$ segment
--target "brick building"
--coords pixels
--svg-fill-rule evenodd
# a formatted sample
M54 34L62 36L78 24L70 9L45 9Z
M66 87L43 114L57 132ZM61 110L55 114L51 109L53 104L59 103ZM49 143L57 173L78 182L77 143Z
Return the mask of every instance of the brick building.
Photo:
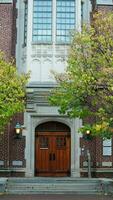
M27 89L27 105L25 114L16 115L8 125L4 134L0 138L0 176L24 176L28 177L41 176L69 176L74 177L87 176L88 166L87 157L87 153L89 150L91 157L92 176L99 177L110 177L113 173L113 149L112 140L102 141L99 137L89 141L84 139L78 132L78 128L82 126L82 121L78 119L70 119L59 114L57 107L51 107L48 103L47 98L49 91L56 85L49 71L53 69L62 73L66 65L66 61L68 53L69 39L69 30L76 28L80 28L82 21L89 24L92 10L99 9L108 11L113 9L113 0L99 0L95 1L83 0L56 0L0 0L0 49L4 51L8 58L16 56L16 65L19 73L24 72L31 71L31 77ZM25 129L23 129L21 138L19 139L15 138L15 126L17 122L24 125Z
M19 176L20 176L21 172L25 166L24 150L25 146L25 141L23 136L22 140L17 142L14 138L15 134L14 128L17 121L19 121L22 125L23 123L23 114L18 114L20 115L16 115L8 125L6 128L4 135L0 135L0 176L11 176L11 175L15 176L15 171L16 173L19 171ZM16 1L8 0L0 0L0 50L1 50L5 53L6 57L6 59L10 60L10 58L15 58L16 44L16 39L17 35L16 26L17 12L16 5ZM19 166L18 159L19 161L22 169L19 168L19 170L18 169L18 164Z

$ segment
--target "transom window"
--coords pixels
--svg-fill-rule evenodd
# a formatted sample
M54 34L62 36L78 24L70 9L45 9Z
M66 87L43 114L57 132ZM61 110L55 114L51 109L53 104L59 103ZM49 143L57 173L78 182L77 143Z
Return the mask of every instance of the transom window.
M33 11L33 42L47 43L51 42L52 38L52 0L34 0Z
M56 10L57 14L56 25L56 39L57 43L69 43L70 41L70 39L71 31L74 30L75 26L75 0L57 0L57 6Z

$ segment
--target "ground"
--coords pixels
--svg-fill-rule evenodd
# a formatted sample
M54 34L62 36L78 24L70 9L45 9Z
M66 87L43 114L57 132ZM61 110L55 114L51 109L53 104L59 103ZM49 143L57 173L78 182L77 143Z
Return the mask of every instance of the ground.
M66 195L68 194L63 195L57 194L59 195L48 195L44 194L42 195L2 195L0 196L0 200L113 200L113 196L111 197L112 196L96 195L78 195L74 194Z

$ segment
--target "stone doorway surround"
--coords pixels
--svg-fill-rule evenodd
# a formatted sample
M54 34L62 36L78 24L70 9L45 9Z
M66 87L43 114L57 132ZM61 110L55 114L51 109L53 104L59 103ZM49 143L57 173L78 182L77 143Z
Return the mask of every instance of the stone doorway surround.
M81 120L77 118L75 119L71 119L66 116L62 115L59 114L57 106L51 106L48 101L48 97L50 93L51 89L52 89L57 86L55 85L57 84L45 84L31 83L31 84L27 86L27 104L26 111L24 114L24 124L25 128L23 131L23 136L25 136L26 140L25 155L26 163L25 176L28 177L34 177L35 175L35 130L37 126L43 123L53 121L60 122L67 125L70 129L71 139L71 170L70 168L71 173L70 177L80 177L80 139L81 135L78 133L78 129L82 126L82 120Z
M25 176L28 177L34 177L35 175L35 129L39 124L50 121L55 121L63 123L70 127L71 133L71 175L69 176L74 177L80 177L80 133L79 135L78 130L82 125L82 123L80 119L69 119L68 117L64 116L59 116L58 110L56 107L46 106L41 106L40 108L39 106L37 112L26 112L24 116L24 124L26 128L23 132L23 134L26 138L25 156L26 162L26 169Z

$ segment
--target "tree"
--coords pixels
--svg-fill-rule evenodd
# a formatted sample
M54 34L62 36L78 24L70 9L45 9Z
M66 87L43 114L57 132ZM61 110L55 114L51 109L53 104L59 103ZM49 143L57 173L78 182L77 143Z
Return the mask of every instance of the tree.
M24 75L24 74L19 75L13 62L7 62L4 57L3 53L0 52L0 132L2 132L5 126L9 121L13 115L24 110L25 104L25 87L29 77L29 74Z
M98 135L106 138L110 138L113 134L113 72L113 13L105 13L105 14L98 12L93 17L93 22L89 25L83 27L81 32L75 32L73 38L70 48L68 60L68 66L64 74L59 74L55 72L54 73L55 78L58 84L57 88L51 92L50 100L51 104L59 106L59 112L67 115L72 118L77 117L83 119L84 125L81 130L84 134L88 129L94 135Z

